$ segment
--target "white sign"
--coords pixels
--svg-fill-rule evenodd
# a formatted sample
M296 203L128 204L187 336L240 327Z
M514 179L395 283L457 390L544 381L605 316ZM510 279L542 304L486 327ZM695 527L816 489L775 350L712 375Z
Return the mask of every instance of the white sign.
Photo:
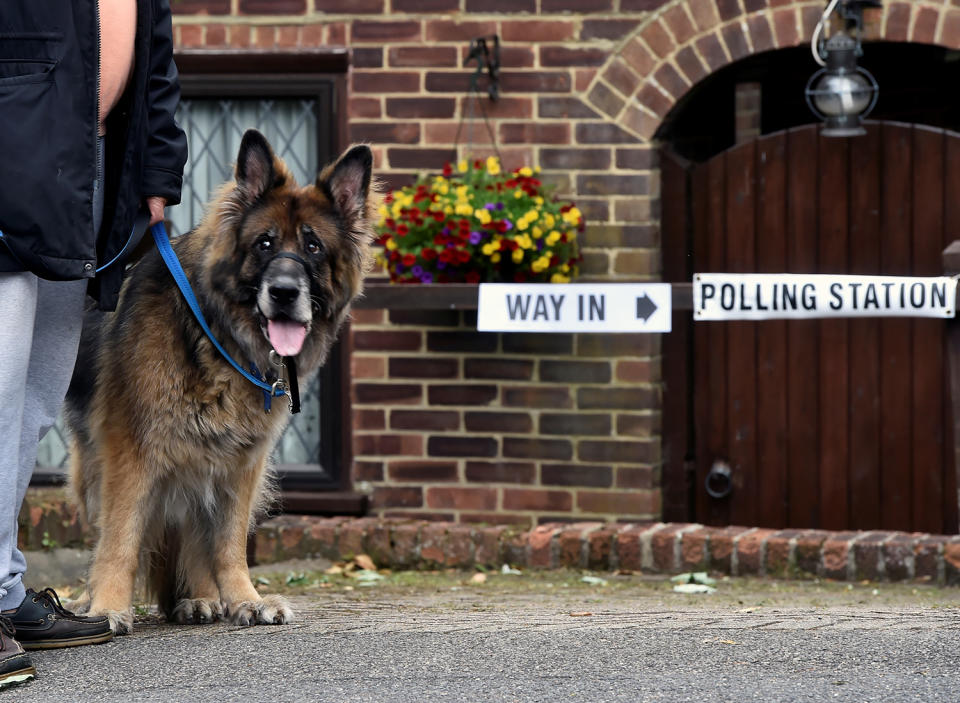
M478 316L478 331L527 332L669 332L671 328L671 287L669 283L629 284L523 284L493 283L479 285Z
M924 317L949 318L954 316L957 281L949 277L910 277L801 274L738 274L705 273L693 275L694 320L746 320L845 317Z

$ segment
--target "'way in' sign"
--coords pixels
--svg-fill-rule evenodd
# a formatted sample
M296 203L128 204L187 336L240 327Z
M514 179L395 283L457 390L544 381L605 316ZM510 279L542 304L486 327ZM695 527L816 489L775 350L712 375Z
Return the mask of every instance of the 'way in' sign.
M670 284L481 284L478 305L478 330L485 331L582 332L670 332L671 308Z

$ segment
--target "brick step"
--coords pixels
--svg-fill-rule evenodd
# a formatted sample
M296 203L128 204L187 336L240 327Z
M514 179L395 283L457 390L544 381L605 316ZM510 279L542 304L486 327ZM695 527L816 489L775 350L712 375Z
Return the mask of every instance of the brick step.
M282 514L261 524L256 535L256 559L259 564L316 556L339 560L366 553L381 567L418 569L492 567L508 564L524 568L586 568L601 571L626 570L668 574L704 570L737 576L757 575L781 578L826 578L844 581L917 581L948 585L960 584L960 537L884 531L775 530L734 526L721 528L682 523L613 524L596 522L544 524L530 531L506 526L473 526L456 523L367 518L325 518Z

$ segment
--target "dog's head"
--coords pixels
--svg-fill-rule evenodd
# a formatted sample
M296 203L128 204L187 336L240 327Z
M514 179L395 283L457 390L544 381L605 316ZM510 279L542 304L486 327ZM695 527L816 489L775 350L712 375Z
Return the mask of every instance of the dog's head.
M372 151L366 146L354 146L320 173L315 183L300 187L260 133L252 129L244 133L237 158L234 184L228 184L218 199L216 264L209 267L211 288L230 299L233 307L247 310L242 321L233 310L225 322L233 327L237 340L254 347L252 357L262 358L264 349L274 348L281 356L304 356L309 366L322 361L352 300L362 291L362 278L368 264L368 248L373 239L377 196L371 187Z

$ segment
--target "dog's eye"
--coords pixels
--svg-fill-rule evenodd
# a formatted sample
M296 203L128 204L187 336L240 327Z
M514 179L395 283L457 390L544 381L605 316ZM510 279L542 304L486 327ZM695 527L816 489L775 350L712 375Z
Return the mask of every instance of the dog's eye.
M255 247L259 250L265 252L271 251L274 245L273 240L271 236L267 234L263 234L257 239L255 243Z
M306 249L309 254L314 255L319 255L324 252L324 248L321 242L315 239L311 239L306 242Z

